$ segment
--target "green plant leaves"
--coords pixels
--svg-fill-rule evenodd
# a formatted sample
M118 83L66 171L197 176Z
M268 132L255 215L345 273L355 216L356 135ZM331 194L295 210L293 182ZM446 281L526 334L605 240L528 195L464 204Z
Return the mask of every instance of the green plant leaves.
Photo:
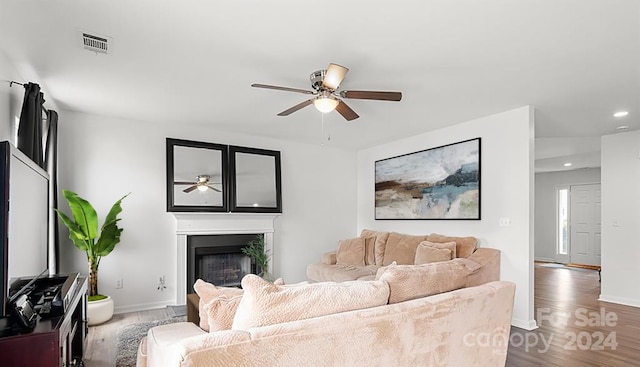
M101 229L101 234L95 247L95 254L98 256L105 256L109 254L120 241L120 236L123 230L123 229L118 228L117 223L120 219L116 217L122 210L121 204L122 200L130 194L127 194L120 199L115 203L113 205L109 212Z
M82 230L82 232L87 240L91 241L97 237L98 223L98 217L96 211L90 203L73 192L68 190L63 190L63 195L67 200L76 223Z
M257 235L255 240L250 241L247 246L243 247L241 251L246 255L254 259L256 263L262 267L266 271L268 263L268 258L269 256L268 251L265 251L264 244L264 235Z
M123 229L119 228L117 224L120 219L116 217L122 212L121 201L129 195L128 194L119 199L111 208L100 231L99 237L96 242L98 235L98 217L96 211L90 203L73 192L69 190L63 190L63 195L67 201L72 212L75 222L61 211L54 208L62 222L69 230L69 237L77 248L87 253L88 260L95 263L96 269L99 262L100 258L109 254L120 241L120 237Z
M84 234L83 230L74 222L67 216L62 212L57 209L54 209L63 223L69 230L69 237L77 248L83 251L87 251L89 247L89 243L88 239Z

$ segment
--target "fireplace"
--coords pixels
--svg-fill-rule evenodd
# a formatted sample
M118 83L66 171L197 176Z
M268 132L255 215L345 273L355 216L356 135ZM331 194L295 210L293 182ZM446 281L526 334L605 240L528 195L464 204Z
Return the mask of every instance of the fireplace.
M189 238L195 238L212 236L216 237L226 235L248 235L250 240L255 238L256 234L264 234L265 248L269 255L269 267L272 272L278 272L272 266L274 256L278 256L274 252L274 221L280 214L266 213L185 213L172 213L176 220L176 235L177 243L175 277L175 305L185 305L187 293L193 293L192 285L195 280L195 274L193 281L188 280L187 269L189 256L187 243Z
M226 234L222 235L193 235L187 236L187 293L193 293L193 285L198 278L218 286L233 287L239 287L241 279L247 274L251 273L256 274L258 270L250 257L245 255L241 250L251 241L256 240L257 234Z

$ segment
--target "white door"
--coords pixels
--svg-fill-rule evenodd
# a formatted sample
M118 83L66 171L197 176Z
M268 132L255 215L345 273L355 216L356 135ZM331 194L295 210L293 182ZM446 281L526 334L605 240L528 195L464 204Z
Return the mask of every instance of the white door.
M576 264L593 265L599 266L601 262L601 184L591 184L589 185L581 185L571 186L570 195L570 252L571 262Z

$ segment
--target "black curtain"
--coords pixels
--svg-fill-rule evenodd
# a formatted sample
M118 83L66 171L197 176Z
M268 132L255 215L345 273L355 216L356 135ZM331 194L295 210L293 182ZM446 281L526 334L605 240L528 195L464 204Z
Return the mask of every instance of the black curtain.
M40 86L35 83L28 83L24 85L25 93L19 122L17 147L37 164L44 169L43 154L43 143L42 139L43 125L43 106L44 100L43 95L40 91Z
M58 208L57 194L58 190L58 152L57 135L58 115L56 111L48 110L47 113L48 128L45 152L45 167L50 177L49 186L49 208ZM54 259L53 263L54 269L50 269L51 273L57 273L59 268L59 263L60 243L58 233L58 223L57 216L51 211L49 218L49 237L53 246L53 254L51 254Z

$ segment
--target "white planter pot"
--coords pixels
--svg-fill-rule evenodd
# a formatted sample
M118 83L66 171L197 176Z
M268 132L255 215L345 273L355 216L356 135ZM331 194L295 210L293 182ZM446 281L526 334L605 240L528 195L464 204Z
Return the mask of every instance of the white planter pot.
M114 304L113 299L108 295L106 299L104 299L95 301L87 302L87 309L88 325L91 326L97 325L105 322L111 319L113 315L114 309Z

